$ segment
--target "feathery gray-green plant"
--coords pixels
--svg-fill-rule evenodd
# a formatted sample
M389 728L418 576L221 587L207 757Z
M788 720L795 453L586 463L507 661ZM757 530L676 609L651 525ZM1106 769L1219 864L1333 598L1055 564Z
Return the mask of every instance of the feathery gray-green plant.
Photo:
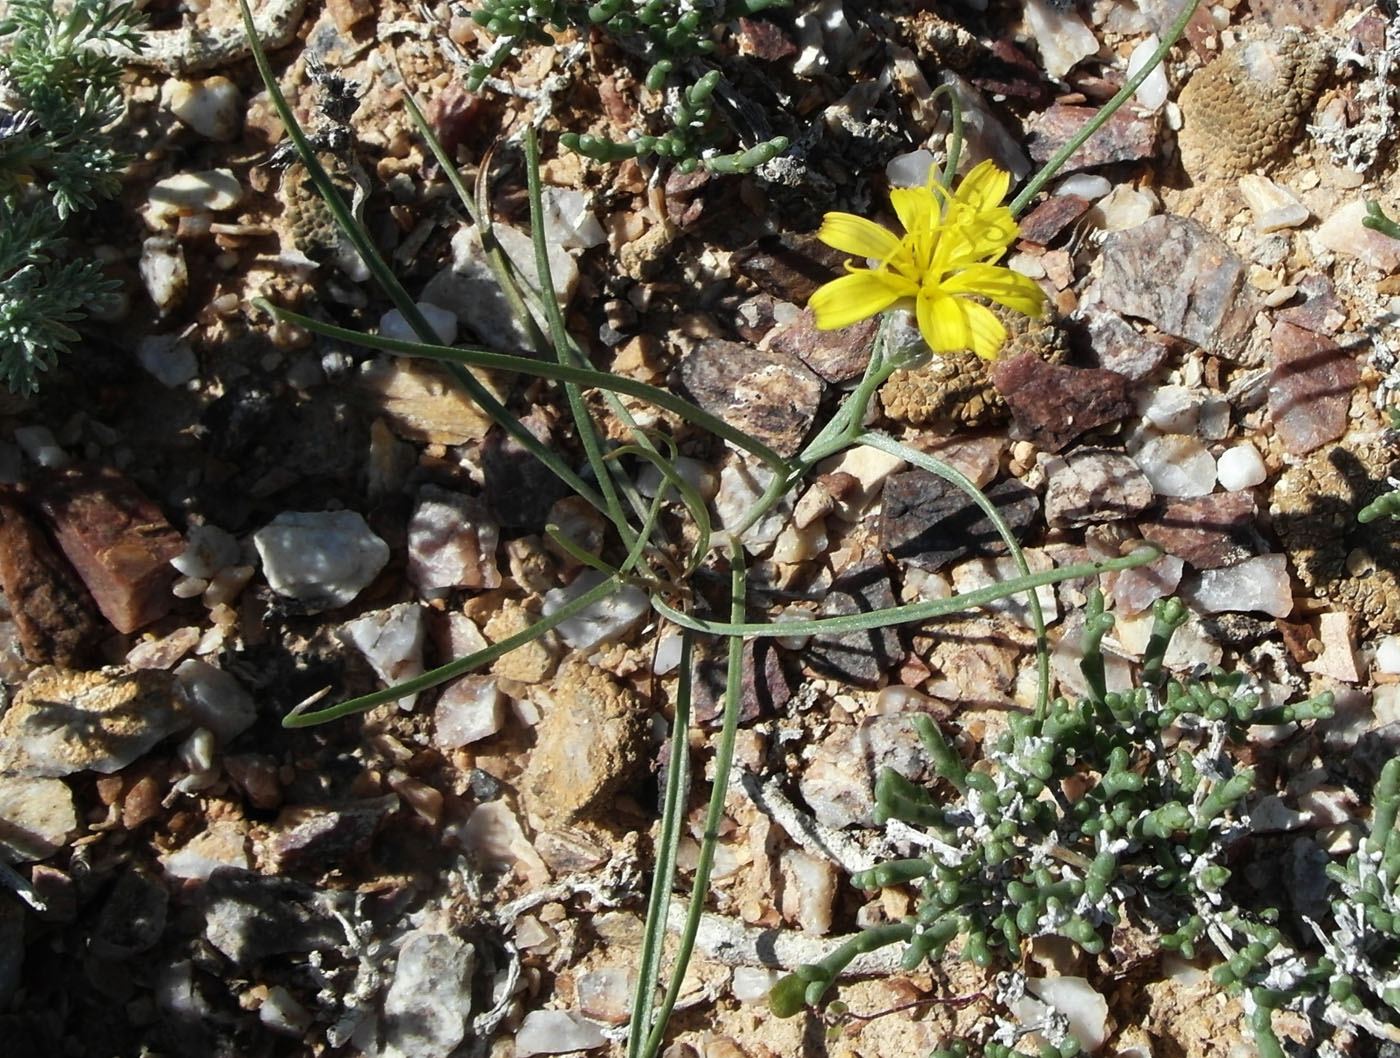
M89 47L93 42L116 42L135 48L139 43L136 12L130 4L104 0L77 0L62 14L50 0L11 0L5 21L0 24L0 383L24 395L37 389L39 377L78 336L72 325L116 291L116 282L104 279L96 261L65 259L64 230L71 217L118 193L123 160L108 130L122 116L121 67L116 60Z

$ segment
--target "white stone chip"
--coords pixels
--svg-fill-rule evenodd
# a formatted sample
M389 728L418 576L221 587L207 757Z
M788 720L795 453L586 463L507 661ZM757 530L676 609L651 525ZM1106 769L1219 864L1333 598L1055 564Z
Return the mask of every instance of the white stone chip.
M408 602L371 612L342 625L336 633L341 641L358 649L385 683L391 685L403 682L424 673L423 656L424 629L422 609L415 603ZM407 695L398 699L399 709L406 711L412 709L416 701L416 695Z
M184 661L173 670L175 678L185 692L186 702L198 725L211 731L219 743L227 743L252 725L256 719L256 705L252 696L233 675L200 659L192 658Z
M175 335L148 335L141 338L137 346L137 357L143 368L164 385L171 388L183 385L196 377L199 369L198 360L189 344Z
M1027 980L1027 989L1043 1002L1068 1018L1070 1032L1086 1052L1093 1053L1102 1046L1107 1037L1108 1019L1108 1006L1104 997L1083 978L1066 976Z
M207 579L211 578L224 568L237 564L242 555L242 549L235 537L220 527L207 523L191 525L187 535L187 545L185 551L171 561L171 565L185 576Z
M557 626L556 632L564 642L575 649L587 651L622 638L640 623L650 609L646 593L631 584L623 586ZM568 603L582 596L608 578L602 570L584 570L570 585L548 591L544 598L542 609L545 616L551 616Z
M1239 188L1255 219L1255 229L1262 234L1300 226L1308 221L1311 216L1310 211L1292 191L1279 185L1267 177L1253 173L1239 177Z
M1184 434L1166 434L1147 438L1130 453L1159 496L1178 497L1193 497L1206 495L1213 491L1216 481L1216 462L1199 438Z
M241 93L236 85L227 77L217 75L197 81L174 80L167 83L162 92L163 99L176 119L205 138L219 142L227 142L237 139L242 130L245 109Z
M188 290L188 269L181 245L171 236L154 236L143 240L138 266L138 270L149 297L161 314L165 315L179 305Z
M1113 189L1112 183L1106 178L1097 174L1083 173L1075 173L1066 177L1055 185L1052 195L1074 195L1091 201L1099 199L1109 194Z
M1053 78L1061 78L1080 61L1098 52L1099 44L1094 34L1073 6L1058 10L1042 0L1025 0L1024 13L1029 35L1038 46L1045 71Z
M156 231L168 227L174 219L183 214L226 211L239 204L244 196L244 186L231 169L218 169L175 174L159 181L151 188L143 214L148 226Z
M1262 612L1278 618L1289 616L1293 607L1291 584L1287 568L1287 558L1282 553L1252 557L1231 567L1202 571L1182 583L1182 594L1195 609L1205 613L1236 612Z
M538 1054L556 1054L591 1049L605 1045L607 1040L599 1026L570 1011L560 1010L535 1010L527 1013L515 1038L515 1058L526 1058Z
M1156 111L1166 103L1170 90L1164 63L1159 63L1138 87L1135 93L1135 99L1138 104L1149 111ZM1154 34L1149 34L1133 50L1129 57L1126 74L1129 79L1135 76L1145 67L1160 44L1158 37Z
M585 191L550 186L544 188L541 195L545 227L549 240L567 250L584 250L603 244L607 239L607 235L590 206L590 197Z
M384 1000L384 1058L446 1058L465 1037L471 1006L471 979L476 963L476 952L468 942L449 934L420 929L408 933L400 946L393 978Z
M935 160L933 153L926 149L922 148L917 150L895 156L886 164L886 177L890 186L908 188L925 186Z
M310 614L349 604L370 583L389 560L389 546L371 531L360 513L345 510L317 512L284 511L252 536L269 584L276 593L299 600Z
M38 466L49 469L60 469L69 465L73 460L64 448L60 446L52 431L45 425L18 426L14 431L14 440L24 454Z
M1383 638L1377 643L1375 655L1375 668L1377 672L1388 674L1400 674L1400 635L1390 635Z
M0 855L8 862L18 863L45 859L60 849L78 825L71 790L61 779L50 777L30 777L0 774Z
M450 683L441 694L434 709L434 746L445 751L455 749L492 736L501 730L503 719L503 699L495 676L469 675Z
M1344 204L1324 221L1314 233L1315 241L1324 248L1347 257L1356 257L1382 272L1390 273L1400 267L1400 241L1365 226L1362 222L1367 215L1366 202L1358 198Z
M438 344L450 346L455 342L458 330L458 317L454 312L427 302L418 302L416 306L436 335ZM399 309L391 309L380 319L379 332L381 336L402 341L423 341Z
M1235 492L1259 485L1266 480L1267 472L1263 459L1252 443L1245 441L1222 452L1217 462L1217 473L1220 485L1228 491Z

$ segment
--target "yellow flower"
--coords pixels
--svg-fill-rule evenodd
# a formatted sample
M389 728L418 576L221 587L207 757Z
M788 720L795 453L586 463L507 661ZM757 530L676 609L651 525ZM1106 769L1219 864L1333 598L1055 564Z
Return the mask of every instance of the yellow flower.
M994 359L1007 333L991 309L971 298L978 295L1027 315L1040 315L1046 298L1036 282L995 263L1018 234L1016 222L1003 203L1011 177L987 160L971 170L951 195L931 176L926 187L892 189L890 201L906 233L903 238L860 216L837 212L826 214L817 237L835 249L880 262L872 269L846 265L848 274L821 286L808 300L819 329L840 329L902 303L912 306L924 340L935 353L972 349L979 357Z

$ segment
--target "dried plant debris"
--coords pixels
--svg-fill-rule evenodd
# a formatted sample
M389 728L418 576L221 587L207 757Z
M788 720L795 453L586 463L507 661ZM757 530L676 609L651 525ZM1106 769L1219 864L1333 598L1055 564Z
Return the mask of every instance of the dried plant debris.
M1228 177L1263 168L1301 135L1331 66L1327 48L1315 36L1297 28L1276 32L1253 32L1196 73L1179 95L1183 126L1178 139L1184 168L1195 178Z

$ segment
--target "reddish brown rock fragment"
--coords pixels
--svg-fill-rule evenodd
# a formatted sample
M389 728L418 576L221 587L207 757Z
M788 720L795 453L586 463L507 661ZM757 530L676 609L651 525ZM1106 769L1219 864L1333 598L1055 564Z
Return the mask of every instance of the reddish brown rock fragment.
M738 47L741 54L750 55L765 61L774 61L795 53L797 49L795 44L779 26L766 20L741 17L738 19L739 31L737 38Z
M52 526L60 548L77 571L103 615L122 633L130 633L168 613L175 601L170 589L177 573L169 562L184 551L184 541L156 506L131 480L110 468L74 468L58 474L37 493L40 507Z
M783 234L764 237L734 253L732 262L741 274L778 299L803 305L818 287L841 274L843 263L850 260L850 255L826 246L812 234Z
M1341 437L1346 432L1348 411L1352 393L1360 379L1360 370L1352 355L1330 339L1287 322L1277 322L1271 332L1272 364L1268 393L1269 415L1289 454L1303 455Z
M1125 161L1139 161L1154 157L1158 150L1158 124L1155 115L1138 111L1130 105L1121 109L1077 150L1070 157L1063 167L1065 173ZM1097 108L1056 104L1030 118L1027 142L1030 155L1037 163L1044 163L1080 132L1098 112Z
M1322 335L1335 335L1346 322L1347 314L1337 298L1335 290L1329 278L1319 273L1304 276L1297 284L1302 299L1300 304L1281 309L1275 315L1275 321L1286 322Z
M99 626L91 600L71 566L56 553L41 530L11 496L0 496L0 581L11 608L25 659L36 664L53 664L63 668L78 668L93 646Z
M482 119L485 105L481 97L468 91L459 80L451 80L431 102L427 113L428 121L449 157L453 155L457 146L475 130Z
M1077 195L1067 194L1051 196L1039 204L1019 221L1020 238L1025 242L1041 246L1049 245L1062 231L1088 210L1091 204L1089 200Z
M1166 551L1197 569L1215 569L1233 565L1251 556L1253 550L1248 541L1256 513L1254 499L1249 492L1234 492L1167 501L1159 514L1139 527L1143 538L1161 545Z
M1046 363L1033 354L1027 353L993 364L988 371L991 379L1013 414L1013 438L1029 440L1045 451L1057 452L1078 436L1098 426L1121 419L1134 409L1130 380L1116 372L1091 368L1080 368Z
M873 317L839 330L818 330L811 310L805 310L793 320L776 328L768 342L768 349L783 355L795 356L826 382L841 383L859 377L864 371L870 360L874 338L879 325L879 317Z

